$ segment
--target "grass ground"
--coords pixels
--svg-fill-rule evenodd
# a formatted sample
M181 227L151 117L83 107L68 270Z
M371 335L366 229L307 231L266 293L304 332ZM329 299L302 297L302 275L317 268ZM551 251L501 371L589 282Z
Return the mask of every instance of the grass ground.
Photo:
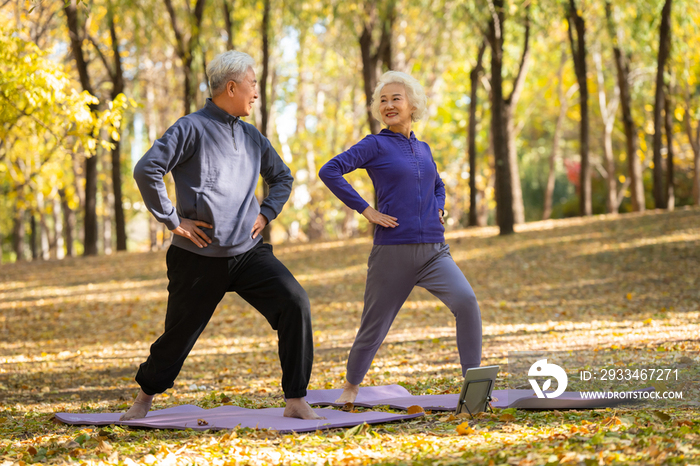
M382 463L431 464L700 464L700 404L697 395L698 380L685 387L691 395L681 406L553 412L497 411L473 421L434 413L405 423L292 435L244 429L223 432L161 431L67 426L54 421L52 413L66 411L125 411L137 389L132 377L163 325L166 285L164 251L0 266L0 465L29 463L136 464L353 464ZM540 222L523 226L515 236L499 237L493 228L454 231L447 236L455 260L471 282L481 305L484 332L483 363L504 365L515 350L568 350L583 358L609 354L643 363L679 364L696 369L700 361L700 209ZM195 347L173 389L156 400L155 409L190 403L207 408L229 403L247 407L281 406L280 372L276 354L276 336L262 317L235 295L227 295ZM275 251L305 287L311 300L316 354L310 389L341 387L347 354L359 322L370 239L275 246ZM452 314L425 290L416 289L405 304L364 383L371 385L400 383L415 394L458 392L461 385Z

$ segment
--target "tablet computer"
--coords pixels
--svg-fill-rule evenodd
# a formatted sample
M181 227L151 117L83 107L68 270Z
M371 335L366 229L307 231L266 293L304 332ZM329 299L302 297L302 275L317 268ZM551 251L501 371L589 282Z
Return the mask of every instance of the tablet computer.
M499 370L499 366L483 366L485 367L472 368L467 370L456 410L456 414L465 413L472 415L486 410L489 406L492 391L494 387L497 375Z

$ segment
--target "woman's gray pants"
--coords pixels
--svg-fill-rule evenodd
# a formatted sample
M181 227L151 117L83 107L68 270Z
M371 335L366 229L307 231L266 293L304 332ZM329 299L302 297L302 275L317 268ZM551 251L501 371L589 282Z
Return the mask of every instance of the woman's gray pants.
M368 270L364 300L364 307L359 329L348 358L346 380L352 384L360 384L368 370L377 351L387 334L396 315L415 286L423 287L443 302L456 317L456 338L463 375L468 368L480 366L482 337L480 310L474 293L469 283L449 253L449 245L442 243L423 243L396 245L374 245L368 260Z

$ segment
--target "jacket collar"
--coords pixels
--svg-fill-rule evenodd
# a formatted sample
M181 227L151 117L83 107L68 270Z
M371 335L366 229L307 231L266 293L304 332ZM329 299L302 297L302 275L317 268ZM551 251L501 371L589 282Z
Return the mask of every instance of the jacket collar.
M381 130L379 134L382 135L394 137L399 137L405 140L405 136L399 133L396 133L392 131L387 128L385 128ZM412 141L416 141L417 139L413 131L411 131L410 136L410 140Z
M238 117L231 115L217 106L212 100L211 98L207 98L206 103L204 108L205 112L211 116L218 121L230 125L232 125L240 120L240 117Z

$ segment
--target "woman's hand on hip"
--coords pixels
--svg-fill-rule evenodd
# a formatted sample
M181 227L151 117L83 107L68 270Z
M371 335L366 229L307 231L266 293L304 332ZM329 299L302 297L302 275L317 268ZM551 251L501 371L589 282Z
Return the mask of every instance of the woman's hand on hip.
M189 239L200 248L204 248L213 241L198 227L213 228L213 226L203 221L181 218L181 222L179 226L172 230L172 233Z
M439 211L439 219L441 224L443 225L445 224L444 215L444 211L442 209L438 209Z
M370 206L368 206L361 214L371 223L386 227L394 228L399 225L396 218L379 212Z

